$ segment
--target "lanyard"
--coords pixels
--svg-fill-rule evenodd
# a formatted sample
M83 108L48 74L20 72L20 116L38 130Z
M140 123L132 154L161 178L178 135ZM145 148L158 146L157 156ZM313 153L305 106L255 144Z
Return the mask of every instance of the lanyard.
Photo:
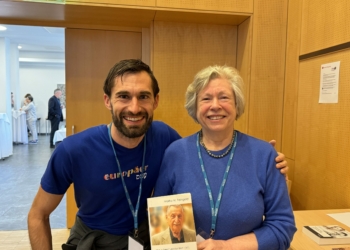
M237 141L237 135L236 131L234 131L235 135L234 136L234 144L231 150L230 156L227 165L223 178L218 195L215 206L214 205L212 193L208 180L206 172L204 167L204 163L202 157L199 144L199 133L197 133L197 145L198 155L200 162L201 168L204 178L208 193L210 201L212 217L211 230L210 237L211 239L214 235L216 226L218 210L220 205L223 192L231 165L235 150Z
M108 128L109 137L110 141L115 157L118 167L126 197L127 197L128 203L134 219L134 237L137 238L138 236L138 213L140 201L140 199L142 191L142 183L143 177L140 178L140 181L138 198L135 210L134 209L132 202L123 177L120 164L112 141L111 132L111 130L112 122ZM144 168L145 157L146 147L146 135L145 133L144 140L144 147L142 164L141 168L141 172L143 172Z

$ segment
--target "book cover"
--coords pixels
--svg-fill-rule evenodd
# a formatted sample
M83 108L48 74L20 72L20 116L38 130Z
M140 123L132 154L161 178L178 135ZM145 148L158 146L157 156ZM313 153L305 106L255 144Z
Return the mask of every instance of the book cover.
M148 205L148 216L150 228L150 232L151 246L152 250L197 250L195 227L191 195L190 193L181 194L149 198L147 201Z
M344 244L350 244L350 232L346 230L338 225L323 225L321 226L304 226L302 230L303 232L313 240L320 245Z

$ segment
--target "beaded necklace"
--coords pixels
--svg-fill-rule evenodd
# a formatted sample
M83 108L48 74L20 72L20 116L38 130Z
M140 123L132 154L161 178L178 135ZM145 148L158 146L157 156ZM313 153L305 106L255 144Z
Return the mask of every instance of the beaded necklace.
M213 154L210 150L207 149L203 141L203 133L201 129L199 132L200 141L200 145L201 144L208 154L210 156L214 158L222 158L228 154L232 148L234 143L235 135L235 131L233 134L231 142L227 150L223 154L217 155Z

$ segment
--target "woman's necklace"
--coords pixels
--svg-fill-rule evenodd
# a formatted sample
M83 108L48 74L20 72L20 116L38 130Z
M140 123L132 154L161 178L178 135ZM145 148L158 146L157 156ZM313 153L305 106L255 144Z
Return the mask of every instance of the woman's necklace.
M210 156L214 158L222 158L228 154L232 148L234 143L235 133L234 131L231 142L228 148L223 154L217 155L213 154L210 150L207 149L203 141L203 133L201 129L199 132L200 139L200 143L206 151L208 154Z

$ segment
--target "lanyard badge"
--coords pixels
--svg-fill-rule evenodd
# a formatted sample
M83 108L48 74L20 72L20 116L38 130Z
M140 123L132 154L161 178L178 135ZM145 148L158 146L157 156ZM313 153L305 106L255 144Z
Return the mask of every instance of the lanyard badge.
M214 207L214 203L212 193L209 183L207 175L204 167L204 163L202 157L199 144L200 144L199 132L197 135L197 144L196 142L197 147L198 155L201 167L208 193L211 207L212 219L210 235L209 237L212 238L214 237L216 227L217 217L218 212L223 192L226 182L231 165L235 150L237 142L237 135L236 131L234 131L235 135L234 136L234 144L231 150L229 159L226 168L220 188L219 193Z
M122 183L124 190L129 206L130 209L133 216L134 222L134 227L133 238L134 242L137 237L138 239L138 212L140 203L140 199L142 192L142 182L143 178L140 178L139 191L137 202L135 209L133 205L127 188L125 182L124 178L122 174L121 167L114 147L111 135L111 130L112 122L108 128L108 132L110 141L115 157L119 172L121 177ZM142 172L145 170L144 165L145 167L145 162L146 142L146 134L144 137L144 147L141 171ZM129 249L139 249L137 248L130 248L129 246ZM129 237L129 242L130 240L130 235Z

